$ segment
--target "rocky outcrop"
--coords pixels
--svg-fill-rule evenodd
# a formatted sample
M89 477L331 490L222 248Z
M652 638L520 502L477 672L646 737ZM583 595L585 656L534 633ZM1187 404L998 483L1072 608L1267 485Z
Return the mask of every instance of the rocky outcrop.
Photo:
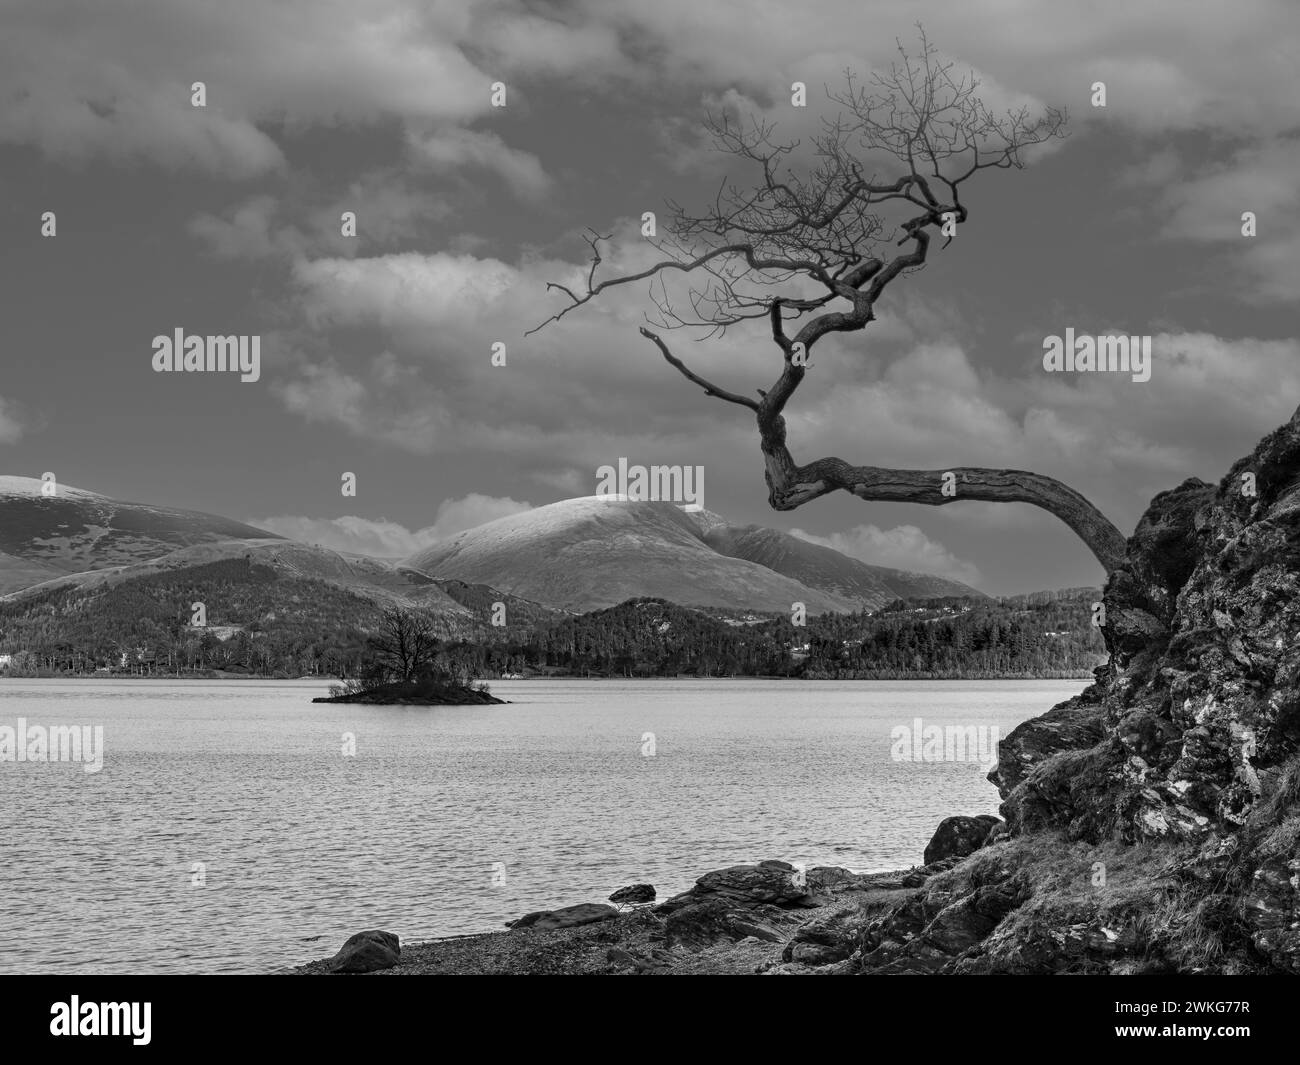
M1154 498L1128 543L1127 556L1107 582L1098 619L1111 657L1087 691L1013 731L1000 745L998 765L989 777L1000 789L1006 831L997 847L981 850L862 928L853 959L856 970L874 972L1300 972L1300 582L1300 421L1292 419L1233 467L1216 487L1194 479Z

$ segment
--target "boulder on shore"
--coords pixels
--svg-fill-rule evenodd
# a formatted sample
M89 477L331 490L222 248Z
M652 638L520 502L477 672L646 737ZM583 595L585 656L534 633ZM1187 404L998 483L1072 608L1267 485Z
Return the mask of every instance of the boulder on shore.
M515 921L507 923L507 927L514 929L529 928L540 930L553 930L578 926L612 919L619 916L619 912L615 907L604 904L584 903L547 911L535 911L525 915Z
M400 938L394 933L378 930L367 930L355 934L346 941L334 957L327 962L329 971L333 973L365 973L394 967L400 960Z
M638 904L652 902L656 899L656 891L652 884L633 884L616 890L608 897L610 902L617 904Z
M946 818L940 823L924 852L923 859L926 866L951 856L964 857L974 852L984 845L992 830L1002 822L998 817L991 815L966 816L959 815Z
M806 876L789 863L769 860L753 865L737 865L709 872L698 878L693 888L662 903L659 908L660 912L667 912L710 898L716 898L743 905L771 904L783 907L808 904L811 898Z

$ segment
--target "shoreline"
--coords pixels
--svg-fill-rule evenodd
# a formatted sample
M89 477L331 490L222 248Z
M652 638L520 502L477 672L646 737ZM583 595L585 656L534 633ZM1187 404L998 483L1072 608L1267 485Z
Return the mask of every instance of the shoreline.
M930 884L977 852L1008 844L1006 823L992 814L943 818L925 849L922 865L900 870L860 872L837 866L799 867L777 859L730 866L704 873L685 891L660 901L652 884L632 884L613 891L607 903L585 902L529 913L506 922L505 930L437 937L402 946L396 932L374 929L353 934L333 956L274 971L275 975L385 974L398 975L551 974L555 975L837 973L857 971L868 921L905 908Z
M704 874L690 890L663 901L617 907L599 903L581 903L521 916L503 930L451 935L402 944L395 933L373 930L357 933L333 956L273 970L268 975L746 975L767 973L848 971L851 948L817 942L826 927L850 921L856 915L887 909L910 898L931 878L958 863L950 858L927 865L889 872L857 873L836 866L807 869L805 886L798 886L795 867L780 861L734 866Z

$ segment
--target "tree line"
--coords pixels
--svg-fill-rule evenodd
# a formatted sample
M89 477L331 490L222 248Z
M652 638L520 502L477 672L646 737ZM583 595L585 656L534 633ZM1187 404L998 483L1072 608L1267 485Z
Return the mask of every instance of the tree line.
M1103 659L1103 647L1089 612L1096 590L1079 589L1057 595L997 600L970 597L898 601L874 610L809 617L801 627L784 615L724 617L646 597L577 616L510 608L511 624L492 625L492 606L499 594L477 585L447 588L471 611L468 617L408 606L387 607L328 582L286 574L246 559L238 558L86 589L65 587L0 605L0 654L10 654L9 674L71 674L325 676L360 678L380 661L390 677L410 676L411 669L432 669L450 678L495 677L537 673L585 676L782 676L824 678L1084 675ZM194 626L190 607L202 601L209 624ZM394 630L394 610L411 624Z

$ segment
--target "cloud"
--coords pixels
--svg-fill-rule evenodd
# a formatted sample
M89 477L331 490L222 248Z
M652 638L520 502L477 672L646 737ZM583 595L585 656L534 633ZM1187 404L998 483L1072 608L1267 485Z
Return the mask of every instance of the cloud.
M277 206L275 198L269 195L257 195L239 204L222 217L208 213L202 213L194 217L187 227L190 233L206 242L214 254L222 258L264 258L284 249L283 236L272 233L271 225Z
M422 0L280 0L272 4L213 5L206 0L138 0L108 13L97 0L74 0L53 6L41 0L12 0L5 9L5 30L0 45L0 141L35 145L50 157L72 160L100 157L198 169L225 178L246 179L284 167L284 155L262 127L272 124L290 134L315 126L398 121L414 127L468 123L491 112L491 84L504 79L515 90L515 107L527 105L520 79L560 77L590 84L622 76L618 28L604 20L546 18L510 1L458 0L430 5ZM448 132L439 150L467 151L504 170L514 187L535 194L543 180L535 161L483 135ZM206 109L191 106L191 84L203 80L209 93Z
M405 558L441 540L489 521L531 509L531 504L508 498L471 493L461 498L445 500L438 506L433 524L414 530L392 521L351 516L324 518L284 515L252 520L251 524L297 541L316 545L339 552L385 558Z
M1166 219L1163 236L1223 246L1227 261L1214 264L1213 284L1229 286L1249 303L1293 302L1300 297L1300 190L1295 175L1300 169L1300 138L1292 137L1240 149L1229 159L1217 164L1205 164L1180 181L1152 175L1148 182L1159 190ZM1257 236L1244 237L1242 214L1247 211L1255 213Z
M14 443L22 436L23 426L16 413L12 402L0 396L0 443Z
M798 78L816 92L850 66L866 75L893 60L895 39L915 42L917 21L929 26L939 48L960 50L961 63L982 72L984 97L998 110L1028 99L1073 106L1081 124L1106 123L1145 133L1206 130L1259 139L1300 126L1294 55L1296 24L1292 0L1242 0L1234 5L1188 4L1183 0L1047 8L1038 0L1006 0L955 7L943 0L884 0L871 6L868 33L845 32L865 24L857 0L826 0L812 17L796 5L766 6L760 19L735 3L700 4L695 0L585 0L541 12L523 0L368 0L279 0L274 4L215 5L206 0L142 0L107 11L99 0L10 0L0 46L0 141L34 145L53 158L143 160L242 180L284 168L285 158L267 128L291 135L313 127L393 123L406 132L436 128L432 153L495 168L519 191L534 195L546 180L536 159L486 134L458 129L490 115L490 84L503 79L513 92L511 107L539 110L537 86L549 80L591 91L626 85L662 92L664 86L776 102ZM1107 81L1107 108L1086 106L1092 82ZM208 107L192 108L189 87L198 79L209 86Z
M884 530L874 524L856 525L846 532L836 532L828 536L821 536L796 528L790 530L791 534L808 542L831 548L868 564L942 576L977 587L982 579L977 567L956 557L943 545L931 539L916 526L902 525Z
M514 193L524 199L535 200L545 196L552 186L536 155L508 147L497 133L476 131L454 127L447 127L425 136L412 136L409 141L412 152L418 162L442 171L466 167L480 168L497 173Z
M146 159L169 167L190 166L230 178L249 178L284 165L283 155L258 124L274 121L288 127L383 119L468 120L488 110L490 80L462 53L461 44L473 39L472 4L427 6L408 0L375 0L363 9L343 0L290 0L272 5L212 5L202 0L144 0L109 13L92 0L54 6L34 0L6 5L6 29L0 49L0 140L36 145L51 157L76 159L99 155L122 160ZM207 85L207 107L192 107L189 88L195 80Z
M310 421L338 422L360 434L367 425L366 402L368 395L364 382L332 365L317 366L308 364L302 367L298 378L273 386L288 409Z
M532 509L531 504L506 497L494 497L478 493L471 493L459 499L444 500L439 506L431 529L436 539L444 539L458 533L496 519Z
M427 224L446 220L455 213L449 201L417 187L407 176L386 168L366 172L328 202L313 206L310 195L300 189L297 196L281 200L269 194L258 194L238 202L221 213L202 212L190 220L186 230L205 243L216 257L230 259L261 259L273 256L304 262L356 256L361 249L425 240L430 236ZM355 236L344 236L341 231L344 211L356 215Z
M297 261L292 272L302 292L305 313L313 324L373 323L385 326L404 326L417 329L451 319L462 321L483 311L500 296L513 288L518 280L517 270L498 260L443 253L423 254L411 252L364 259L329 258Z
M985 73L991 97L999 102L1023 94L1071 109L1080 122L1116 124L1145 133L1214 129L1236 137L1282 132L1300 125L1300 96L1296 92L1294 53L1297 25L1291 0L1246 0L1240 5L1187 4L1184 0L1149 0L1143 4L1045 5L1039 0L999 0L995 3L953 5L942 0L883 0L872 4L868 24L856 0L825 0L812 16L796 5L765 7L762 18L738 17L733 5L664 0L648 6L639 0L586 0L596 18L627 27L638 47L627 47L628 54L653 56L663 78L734 87L738 93L773 98L798 76L812 89L843 68L843 47L827 61L826 44L852 26L869 30L854 35L849 64L864 73L891 62L896 39L915 43L917 22L927 27L937 47L958 51L965 63ZM1089 107L1091 84L1107 81L1108 107Z

